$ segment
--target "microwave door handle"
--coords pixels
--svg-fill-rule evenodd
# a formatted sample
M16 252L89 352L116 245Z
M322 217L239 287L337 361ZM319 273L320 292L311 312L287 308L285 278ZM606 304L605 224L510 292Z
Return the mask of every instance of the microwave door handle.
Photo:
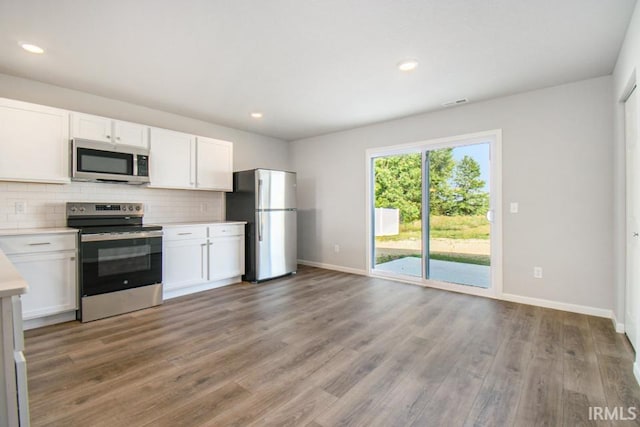
M138 176L138 156L137 154L133 154L133 176Z

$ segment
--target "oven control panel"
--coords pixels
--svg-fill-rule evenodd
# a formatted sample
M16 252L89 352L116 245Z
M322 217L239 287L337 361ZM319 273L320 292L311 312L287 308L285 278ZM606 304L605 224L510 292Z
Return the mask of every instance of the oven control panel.
M97 203L75 202L67 202L66 209L67 217L82 216L143 216L144 211L144 207L143 203L133 203L129 202L119 203Z

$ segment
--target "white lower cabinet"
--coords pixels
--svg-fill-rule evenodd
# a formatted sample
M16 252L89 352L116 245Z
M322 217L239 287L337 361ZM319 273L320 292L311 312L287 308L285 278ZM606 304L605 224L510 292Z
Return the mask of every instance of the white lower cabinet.
M234 224L221 223L183 226L165 226L163 242L163 298L167 299L239 282L244 272L244 224L232 223Z
M201 284L207 282L207 238L203 239L193 239L173 241L166 241L164 245L163 255L164 261L163 286L165 292Z
M75 317L75 310L77 310L77 284L76 233L69 234L17 235L0 237L0 247L28 284L28 292L22 296L22 316L25 321L34 321L32 327L54 322L38 322L44 318L68 312L68 321Z
M64 252L60 253L44 253L8 256L11 261L29 285L29 290L22 298L22 311L24 320L57 314L68 311L73 311L77 310L76 283L76 260L75 253Z

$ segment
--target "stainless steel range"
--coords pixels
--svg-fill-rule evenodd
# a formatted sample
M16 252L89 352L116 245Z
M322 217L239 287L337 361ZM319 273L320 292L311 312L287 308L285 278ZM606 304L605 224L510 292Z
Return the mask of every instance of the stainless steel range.
M79 271L80 309L78 313L78 319L85 322L112 316L162 304L162 226L143 225L144 208L142 203L94 203L68 202L66 207L67 213L67 225L79 229Z

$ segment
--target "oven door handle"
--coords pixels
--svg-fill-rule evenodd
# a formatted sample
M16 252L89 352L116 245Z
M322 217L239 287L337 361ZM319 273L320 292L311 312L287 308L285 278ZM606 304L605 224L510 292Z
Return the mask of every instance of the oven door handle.
M117 233L108 233L90 234L86 234L81 236L81 242L111 241L120 240L126 240L144 238L149 238L162 237L163 233L161 230L156 231L137 232Z

